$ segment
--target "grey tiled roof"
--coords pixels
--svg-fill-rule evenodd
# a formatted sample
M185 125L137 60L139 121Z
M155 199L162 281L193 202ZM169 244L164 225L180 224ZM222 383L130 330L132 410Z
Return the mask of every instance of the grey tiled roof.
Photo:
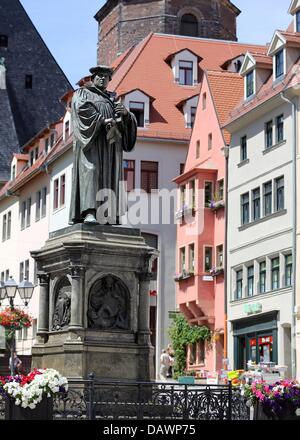
M55 60L22 6L19 0L0 0L0 35L8 35L8 48L0 48L0 57L4 57L7 70L7 91L0 90L4 98L0 105L0 173L4 172L12 152L16 152L37 133L48 124L57 121L64 113L64 108L59 100L72 86ZM25 75L32 75L33 81L33 89L25 89Z

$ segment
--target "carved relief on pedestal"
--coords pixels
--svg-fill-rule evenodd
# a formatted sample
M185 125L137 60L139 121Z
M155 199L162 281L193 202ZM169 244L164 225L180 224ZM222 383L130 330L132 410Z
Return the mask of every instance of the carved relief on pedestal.
M52 321L52 331L56 331L61 330L65 328L69 325L71 316L71 285L67 277L63 277L58 283L55 290L54 299L54 311Z
M91 289L89 297L89 302L87 315L89 328L105 330L118 329L125 330L129 330L129 293L126 287L121 280L114 276L109 275L97 280Z

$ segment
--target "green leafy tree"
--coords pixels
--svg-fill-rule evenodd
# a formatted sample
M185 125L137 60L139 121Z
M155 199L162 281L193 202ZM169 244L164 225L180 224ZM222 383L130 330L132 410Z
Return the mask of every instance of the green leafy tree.
M171 339L175 355L174 376L175 379L184 374L186 369L186 362L187 346L198 342L202 340L207 341L211 341L212 335L211 331L207 326L190 325L183 315L180 313L176 313L172 318L172 323L169 329L169 335Z

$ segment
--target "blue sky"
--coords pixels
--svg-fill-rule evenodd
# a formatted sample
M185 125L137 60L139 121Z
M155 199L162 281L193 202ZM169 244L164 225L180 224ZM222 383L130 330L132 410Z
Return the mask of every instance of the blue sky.
M88 73L88 68L96 64L97 36L97 23L93 17L105 2L104 0L20 0L51 51L73 85L82 77ZM291 21L291 17L287 13L291 0L233 0L234 4L241 9L242 13L238 19L238 33L239 41L243 42L264 44L270 40L275 29L285 29Z

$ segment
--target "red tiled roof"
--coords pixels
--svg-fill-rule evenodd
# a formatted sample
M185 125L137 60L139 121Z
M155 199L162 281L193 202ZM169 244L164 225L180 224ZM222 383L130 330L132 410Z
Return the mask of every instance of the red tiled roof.
M291 46L297 45L296 46L300 45L300 33L283 31L279 30L278 32L286 39L287 43L290 43Z
M230 113L240 101L243 96L244 90L244 80L242 76L237 73L225 72L207 71L206 73L211 93L214 100L216 111L219 119L220 127L224 124L228 118ZM230 144L230 135L227 130L223 130L224 137L227 144Z
M249 45L226 41L205 39L161 34L151 34L134 48L117 70L109 86L109 90L114 91L119 95L123 95L134 89L139 89L156 99L151 108L149 129L142 130L142 136L155 138L157 133L161 133L161 137L168 138L172 134L174 139L189 138L191 130L186 128L183 115L177 105L181 102L200 92L201 85L200 83L193 87L181 86L175 83L171 67L164 61L172 55L186 49L197 55L201 60L199 64L199 77L200 81L204 70L211 70L222 71L221 66L228 60L252 50L263 55L266 51L266 46Z
M224 127L236 120L255 108L281 92L287 88L299 83L299 78L298 73L300 66L300 57L287 74L282 81L275 83L273 81L273 74L270 75L268 79L258 92L254 98L250 101L246 101L243 99L241 103L230 114L228 119L223 126Z
M270 67L271 69L273 66L273 61L272 57L265 54L250 52L250 53L255 60L259 68L259 65L265 65Z
M127 57L134 48L136 46L132 46L127 49L127 50L114 60L114 61L111 65L111 66L115 71L118 68Z

